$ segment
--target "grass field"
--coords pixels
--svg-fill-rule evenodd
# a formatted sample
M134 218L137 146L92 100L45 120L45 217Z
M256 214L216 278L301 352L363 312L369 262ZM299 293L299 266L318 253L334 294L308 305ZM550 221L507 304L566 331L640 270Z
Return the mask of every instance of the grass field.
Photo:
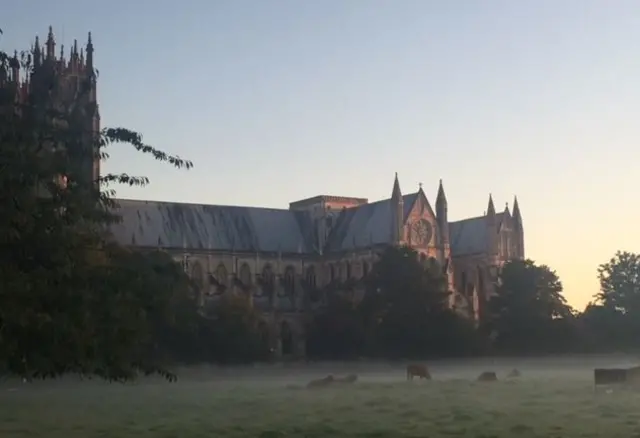
M81 438L100 437L271 437L484 437L640 437L640 393L625 390L594 394L589 372L565 370L561 373L535 372L514 382L474 383L472 378L483 369L469 369L429 382L404 382L402 370L399 366L392 372L363 374L356 385L312 390L303 389L310 377L323 377L325 370L296 375L285 371L277 378L258 376L232 379L229 375L213 378L201 375L170 384L153 379L127 385L92 382L62 382L27 384L5 384L0 390L0 438L21 437Z

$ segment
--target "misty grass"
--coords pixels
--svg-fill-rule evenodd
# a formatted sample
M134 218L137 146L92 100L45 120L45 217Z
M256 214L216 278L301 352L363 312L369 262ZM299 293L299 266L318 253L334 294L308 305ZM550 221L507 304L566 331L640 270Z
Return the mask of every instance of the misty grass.
M640 432L640 394L629 391L595 394L587 375L584 379L527 379L513 382L475 383L468 380L404 382L400 375L397 382L366 382L366 375L362 381L350 386L311 390L303 389L303 380L298 384L262 383L257 385L250 382L226 383L202 380L170 384L155 381L129 385L111 385L93 382L68 384L20 385L13 392L4 387L0 390L0 434L3 438L20 437L82 438L99 437L270 437L485 437L633 437Z

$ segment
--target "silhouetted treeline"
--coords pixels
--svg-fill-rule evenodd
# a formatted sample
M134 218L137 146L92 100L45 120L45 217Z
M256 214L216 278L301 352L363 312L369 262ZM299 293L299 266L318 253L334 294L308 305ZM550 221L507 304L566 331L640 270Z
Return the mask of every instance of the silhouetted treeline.
M436 261L419 262L416 252L408 248L390 247L383 252L364 281L362 293L355 293L351 287L342 288L338 283L330 290L324 290L326 304L309 314L306 331L307 358L314 360L376 358L399 359L485 355L533 355L571 353L627 351L637 349L640 325L637 311L631 307L635 301L627 297L623 299L632 304L622 307L620 290L608 286L622 287L640 295L640 291L629 283L633 269L640 272L637 255L620 253L599 268L603 293L581 313L571 308L564 299L562 285L556 273L546 266L538 266L531 260L509 262L503 266L494 282L494 295L481 301L482 319L477 323L468 317L467 308L450 309L445 277ZM266 360L270 357L269 345L256 328L259 317L251 307L247 298L231 296L210 307L216 313L215 317L200 315L200 333L179 344L172 354L173 360L210 361L233 363Z
M620 253L599 268L602 291L583 312L577 312L568 305L563 295L562 285L556 273L546 266L538 266L532 261L513 261L505 264L494 281L494 294L479 300L481 308L481 319L475 326L465 314L449 311L441 298L442 290L434 280L421 283L404 274L408 268L382 268L382 264L394 265L392 253L399 254L398 259L418 270L422 266L408 249L389 249L373 269L374 275L367 283L367 294L374 294L376 290L384 291L374 299L377 305L372 305L367 297L358 304L338 295L315 316L309 330L308 354L316 358L384 357L431 357L435 356L512 354L523 355L625 351L638 349L640 329L640 310L633 307L640 302L640 258L634 254ZM438 270L426 267L424 276L438 277ZM380 312L381 308L395 309L397 316L392 311ZM390 276L386 282L383 278L384 274Z

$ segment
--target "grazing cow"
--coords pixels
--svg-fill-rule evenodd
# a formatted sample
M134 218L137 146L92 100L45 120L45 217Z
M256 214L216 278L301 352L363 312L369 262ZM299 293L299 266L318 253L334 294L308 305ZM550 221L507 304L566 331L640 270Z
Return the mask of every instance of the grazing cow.
M629 382L629 375L633 376L637 373L633 371L629 372L630 370L624 368L595 368L594 371L594 386L605 385L623 385Z
M495 372L491 371L484 371L478 376L477 381L480 382L493 382L498 380L497 375Z
M307 386L308 389L319 388L327 387L328 386L335 381L335 380L333 375L329 375L324 378L313 380L308 383Z
M598 386L614 386L633 388L638 388L640 385L640 366L628 368L598 368L594 369L594 389L596 391ZM609 388L606 392L611 392L613 388Z
M358 380L358 376L355 374L350 374L343 378L336 378L335 381L337 383L341 383L350 384L354 383Z
M518 369L514 368L507 374L507 378L517 378L521 376L521 372Z
M407 380L413 380L414 376L421 378L419 379L424 379L431 380L431 376L425 364L411 364L406 367Z

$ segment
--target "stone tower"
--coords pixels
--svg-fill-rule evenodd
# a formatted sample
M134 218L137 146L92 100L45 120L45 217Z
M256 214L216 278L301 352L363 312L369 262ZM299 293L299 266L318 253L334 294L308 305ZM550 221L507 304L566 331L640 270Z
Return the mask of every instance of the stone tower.
M96 72L94 68L94 50L90 32L85 48L78 49L77 39L74 43L67 58L65 57L64 46L60 45L59 55L56 57L56 43L52 27L49 27L47 38L43 47L37 35L27 58L27 65L22 66L17 51L10 61L8 71L0 68L0 89L14 93L17 106L43 97L53 110L64 108L82 108L81 126L69 127L73 129L79 129L87 149L85 157L80 165L82 180L97 182L100 175L100 159L95 146L100 128L100 119L97 101Z

